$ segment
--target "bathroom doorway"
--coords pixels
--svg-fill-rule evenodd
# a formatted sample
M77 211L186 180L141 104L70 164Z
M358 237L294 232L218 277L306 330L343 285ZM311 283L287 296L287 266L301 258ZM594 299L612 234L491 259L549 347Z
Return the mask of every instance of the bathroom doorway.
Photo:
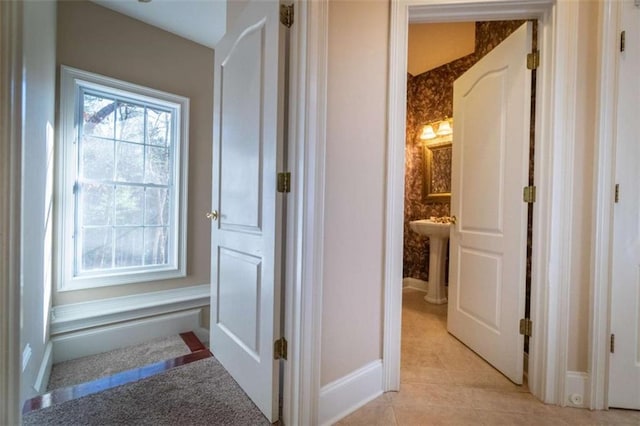
M524 64L527 53L536 52L536 23L520 21L503 21L440 23L415 23L409 25L406 127L405 189L401 380L423 382L448 374L453 383L503 388L512 386L505 376L517 385L522 384L527 345L515 323L529 312L529 296L531 280L532 207L518 198L520 186L533 185L533 157L535 118L535 63L527 71ZM447 241L441 229L451 226L452 268L448 267ZM453 278L452 295L455 302L446 307L449 270ZM500 96L505 100L483 100ZM425 218L435 223L424 224Z

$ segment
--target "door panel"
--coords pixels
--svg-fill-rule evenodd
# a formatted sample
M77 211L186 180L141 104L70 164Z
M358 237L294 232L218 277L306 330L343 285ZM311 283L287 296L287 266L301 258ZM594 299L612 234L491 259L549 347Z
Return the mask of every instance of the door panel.
M259 338L259 321L258 308L260 291L261 261L260 257L255 256L220 247L219 270L218 304L217 308L218 317L215 323L224 328L225 333L239 344L244 345L245 350L252 352L257 357Z
M484 205L501 206L504 193L504 185L501 167L495 167L495 163L503 164L505 152L505 129L503 125L502 108L506 103L505 90L508 75L505 69L496 71L492 70L484 75L479 76L474 85L460 97L460 107L466 111L482 111L482 114L465 114L465 129L473 129L473 133L468 131L464 134L465 142L462 146L462 183L464 190L461 200L461 217L466 218L462 224L465 230L474 230L484 232L502 232L502 209L495 210L489 209L478 210L477 206ZM493 102L486 101L493 98Z
M532 23L526 23L477 63L454 83L454 118L451 213L458 219L450 231L450 271L448 315L448 330L514 382L520 384L523 376L523 337L519 333L519 319L524 316L525 298L527 207L522 198L522 188L527 185L529 168L528 158L531 93L531 73L526 67L526 56L531 47Z
M459 268L461 274L459 282L459 311L465 314L472 320L482 324L495 332L499 332L500 320L500 306L498 302L500 298L502 280L500 276L502 268L501 257L484 252L473 250L461 249L459 260L465 266ZM483 286L477 285L477 277L483 277Z
M250 1L234 25L215 48L213 179L212 210L218 211L218 219L212 222L211 317L210 346L214 355L271 422L278 420L278 390L279 362L274 360L273 347L280 331L280 249L282 210L282 200L276 191L276 176L282 153L284 61L283 27L279 21L279 3L274 1Z
M621 408L640 409L640 187L638 183L640 179L640 146L638 138L640 131L640 113L637 107L640 103L640 82L638 78L640 74L640 35L640 8L635 6L632 0L624 0L621 4L621 28L626 34L627 49L619 54L619 64L616 151L616 181L620 189L620 198L614 209L611 305L611 332L615 334L615 351L610 356L609 387L609 406Z
M224 61L220 66L221 102L222 123L220 144L222 154L220 184L220 210L223 214L220 221L222 227L247 231L260 232L260 210L261 200L260 169L262 148L261 129L261 107L263 46L265 42L264 21L247 29L230 49Z

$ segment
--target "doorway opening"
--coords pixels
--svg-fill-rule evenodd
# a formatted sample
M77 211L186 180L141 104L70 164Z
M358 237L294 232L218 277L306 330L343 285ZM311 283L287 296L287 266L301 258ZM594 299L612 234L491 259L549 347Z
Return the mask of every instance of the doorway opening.
M506 50L502 43L519 29L522 41L518 49L526 48L527 52L511 51L520 59L537 50L537 21L527 23L523 20L445 23L410 23L408 35L404 217L401 383L439 383L446 376L452 384L470 385L504 390L513 386L501 372L517 384L525 383L518 391L526 390L526 365L528 346L527 336L509 340L511 345L510 352L521 351L515 360L525 360L518 369L507 365L456 329L475 325L465 320L448 328L448 311L457 316L476 317L474 321L491 322L490 315L482 315L482 306L464 305L464 297L479 297L473 290L464 289L465 273L474 272L474 286L483 287L482 279L491 279L491 272L485 278L477 275L484 267L464 266L451 269L457 287L456 307L447 306L449 275L448 237L474 227L474 220L464 219L461 213L467 210L461 204L468 205L472 202L485 209L491 206L455 192L469 182L458 175L472 175L471 171L462 169L473 165L465 157L472 153L489 156L491 142L479 150L470 144L480 145L458 129L454 109L461 113L473 99L460 93L463 87L457 87L456 101L459 105L454 108L454 82L460 77L474 73L479 76L465 90L471 91L477 85L488 84L487 79L500 78L501 63L494 58ZM531 86L520 90L526 105L521 107L529 116L518 124L523 128L515 133L522 159L521 171L503 168L499 179L522 179L522 186L533 186L533 175L535 131L535 69L528 71L530 78L512 81ZM521 271L515 275L521 279L515 292L508 293L516 300L507 300L506 304L521 304L520 310L529 319L530 304L533 210L532 203L517 210L522 217L515 229L515 242L520 244ZM452 257L458 266L463 262L477 263L478 257L469 256L471 247L466 247L458 241L455 245L461 254ZM469 109L459 124L466 132L475 118ZM483 228L481 222L476 222L475 233L491 231ZM493 216L500 217L506 210L497 205ZM500 156L510 149L503 144L496 153ZM501 308L496 302L494 318L499 316ZM495 117L493 125L500 127L500 117ZM501 131L486 137L501 137ZM491 162L481 161L480 166L488 166ZM464 140L464 149L455 145ZM459 162L459 166L453 170L452 162ZM489 284L486 291L496 290ZM489 363L476 354L474 350L482 355ZM464 222L458 224L457 214ZM500 45L490 57L486 56ZM452 208L452 194L456 205Z

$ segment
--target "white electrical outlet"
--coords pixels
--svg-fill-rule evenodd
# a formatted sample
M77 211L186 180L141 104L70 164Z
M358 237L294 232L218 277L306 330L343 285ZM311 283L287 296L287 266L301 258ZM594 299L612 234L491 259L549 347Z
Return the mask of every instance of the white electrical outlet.
M583 396L579 394L575 393L573 394L571 394L569 398L571 404L578 406L582 406L583 404Z

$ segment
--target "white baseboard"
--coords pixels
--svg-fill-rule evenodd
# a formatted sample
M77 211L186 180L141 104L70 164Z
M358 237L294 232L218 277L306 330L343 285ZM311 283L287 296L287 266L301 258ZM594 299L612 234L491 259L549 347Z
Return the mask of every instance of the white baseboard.
M382 384L382 360L377 360L323 387L320 391L318 418L320 425L329 425L333 424L379 396L383 393Z
M582 408L590 407L590 396L589 375L584 372L567 371L565 383L565 397L562 406L568 406Z
M46 346L42 361L33 388L38 393L44 393L48 385L52 366L53 362L53 345L51 341L49 341Z
M51 336L102 326L175 312L207 306L210 304L210 284L175 289L97 300L86 302L54 306L52 309Z
M404 279L403 277L403 289L405 288L409 288L425 292L429 291L428 290L428 282L423 280L418 279L409 277L405 277Z
M184 332L200 330L200 322L201 308L181 312L155 316L150 318L83 330L52 337L51 341L53 345L53 362L55 363L86 356L92 355L135 344L152 339L169 336Z

